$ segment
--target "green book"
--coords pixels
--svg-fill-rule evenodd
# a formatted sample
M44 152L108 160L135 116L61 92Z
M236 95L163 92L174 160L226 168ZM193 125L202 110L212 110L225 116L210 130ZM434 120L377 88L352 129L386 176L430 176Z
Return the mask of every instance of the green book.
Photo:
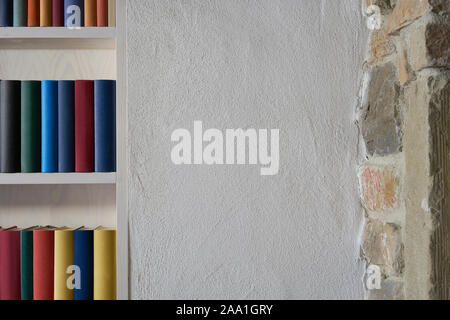
M27 4L28 0L14 0L13 5L13 26L16 27L26 27L27 25Z
M38 227L34 227L21 231L21 258L20 262L21 268L21 300L33 300L33 231Z
M26 173L41 172L41 81L22 81L21 86L21 171Z

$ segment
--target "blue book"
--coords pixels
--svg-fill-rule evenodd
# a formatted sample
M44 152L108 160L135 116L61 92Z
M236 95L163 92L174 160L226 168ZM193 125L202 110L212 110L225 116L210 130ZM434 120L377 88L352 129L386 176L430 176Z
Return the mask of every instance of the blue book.
M116 129L115 120L116 98L116 85L114 80L94 80L94 137L95 153L94 157L95 169L96 172L116 172L116 145L115 141Z
M0 3L0 27L8 27L13 26L13 0L1 0Z
M41 90L41 115L42 123L41 127L42 133L41 143L42 147L41 156L41 160L42 172L47 173L58 172L58 82L53 80L42 81Z
M81 278L80 285L80 289L75 286L74 291L74 300L93 300L93 230L89 230L84 228L81 228L74 231L74 255L73 260L75 266L79 267L80 274Z
M75 136L74 125L75 121L74 96L74 81L58 81L58 172L75 172Z
M84 26L84 0L64 0L64 26L69 27L80 27Z
M14 0L13 5L13 26L16 27L26 27L27 25L27 6L28 0Z

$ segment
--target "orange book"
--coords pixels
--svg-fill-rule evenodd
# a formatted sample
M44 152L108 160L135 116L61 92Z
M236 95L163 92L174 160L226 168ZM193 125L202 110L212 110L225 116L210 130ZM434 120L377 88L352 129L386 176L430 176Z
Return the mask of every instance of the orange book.
M108 0L97 0L97 26L102 27L108 27Z
M28 0L28 14L27 23L28 27L38 27L40 24L40 0Z
M97 0L85 0L84 5L85 15L85 27L96 27L97 25Z
M40 26L43 27L48 27L52 26L52 0L40 0Z

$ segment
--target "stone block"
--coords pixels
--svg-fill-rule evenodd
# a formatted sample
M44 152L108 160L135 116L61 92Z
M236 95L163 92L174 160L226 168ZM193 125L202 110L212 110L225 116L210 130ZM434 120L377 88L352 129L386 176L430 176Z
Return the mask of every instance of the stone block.
M362 192L362 197L366 208L372 211L382 211L393 207L396 203L396 194L397 182L392 168L380 168L364 167L360 175L360 181Z

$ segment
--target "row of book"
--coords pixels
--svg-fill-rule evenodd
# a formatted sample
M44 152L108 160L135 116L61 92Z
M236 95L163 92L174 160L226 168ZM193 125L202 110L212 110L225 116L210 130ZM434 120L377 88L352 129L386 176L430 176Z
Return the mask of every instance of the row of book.
M83 227L78 229L58 228L48 226L23 229L15 227L7 229L0 228L0 300L116 300L116 230L101 227L94 229L87 229Z
M70 27L114 27L116 18L116 5L115 0L0 0L0 27L63 27L63 26Z
M57 80L32 81L0 80L0 173L29 173L42 172L46 173L65 172L116 172L116 84L115 80Z

